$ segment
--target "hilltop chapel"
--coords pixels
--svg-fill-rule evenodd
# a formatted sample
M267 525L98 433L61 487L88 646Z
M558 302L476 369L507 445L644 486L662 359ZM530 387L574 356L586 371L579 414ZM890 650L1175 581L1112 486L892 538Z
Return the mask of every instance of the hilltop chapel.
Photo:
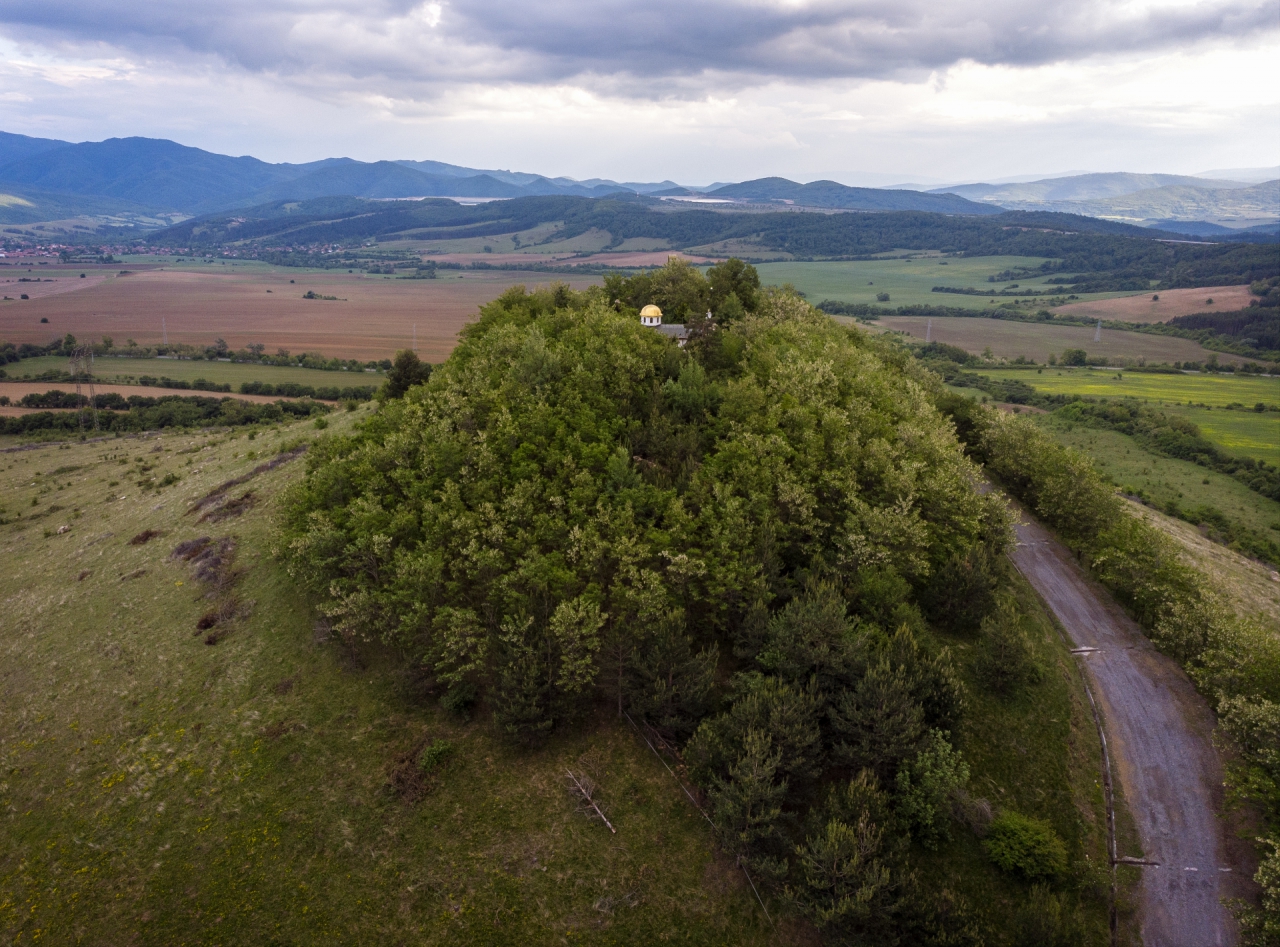
M685 324L662 324L662 311L658 306L650 304L643 307L640 312L640 319L643 326L654 328L666 336L676 339L680 347L684 347L688 338L688 334Z

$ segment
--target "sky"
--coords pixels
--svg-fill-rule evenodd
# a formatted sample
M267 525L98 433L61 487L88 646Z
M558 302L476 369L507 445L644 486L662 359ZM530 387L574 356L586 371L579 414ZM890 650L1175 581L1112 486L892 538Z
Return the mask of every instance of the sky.
M778 175L801 181L831 179L854 185L935 184L1081 171L1193 172L1280 164L1280 2L1269 0L583 0L415 2L411 0L227 0L203 4L166 0L6 0L0 7L0 131L79 141L136 135L169 139L217 152L299 162L340 155L365 160L408 158L584 178L700 184Z

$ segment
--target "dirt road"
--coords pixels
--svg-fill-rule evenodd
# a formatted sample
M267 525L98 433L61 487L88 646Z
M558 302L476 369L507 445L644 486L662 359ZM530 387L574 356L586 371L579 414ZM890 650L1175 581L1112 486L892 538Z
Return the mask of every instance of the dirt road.
M1236 942L1235 923L1219 899L1237 894L1227 859L1226 833L1220 817L1222 765L1210 739L1214 723L1211 711L1173 661L1156 651L1140 630L1097 584L1088 578L1069 551L1044 528L1025 519L1017 527L1018 544L1011 553L1014 562L1048 604L1068 632L1073 648L1082 653L1095 697L1103 715L1113 768L1138 830L1142 852L1119 851L1119 857L1136 856L1154 864L1141 868L1140 923L1144 947L1228 947Z

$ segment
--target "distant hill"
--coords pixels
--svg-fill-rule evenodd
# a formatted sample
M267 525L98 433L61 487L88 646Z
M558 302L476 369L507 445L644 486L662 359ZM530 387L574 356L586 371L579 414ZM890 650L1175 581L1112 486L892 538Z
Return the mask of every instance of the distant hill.
M721 187L707 193L710 197L767 202L788 202L807 207L875 211L903 211L907 210L959 214L990 214L1000 212L961 197L947 194L936 195L913 191L849 187L833 181L819 181L802 184L778 177L769 177Z
M343 195L373 198L450 197L501 198L542 195L602 196L632 190L621 185L599 182L590 185L531 174L504 172L487 173L438 162L381 161L369 163L336 157L303 164L273 164L251 157L229 157L159 139L127 138L77 144L9 135L0 140L0 192L10 192L15 207L32 193L63 195L58 210L59 216L99 213L102 199L124 201L134 208L199 214L282 199L304 199ZM91 200L76 209L76 197L98 199L98 209L90 210Z
M1219 169L1198 173L1195 177L1208 179L1227 180L1249 183L1261 183L1271 180L1280 179L1280 164L1272 167Z
M228 206L251 198L254 194L334 162L326 161L302 165L270 164L251 157L223 156L162 139L126 138L64 145L0 166L0 187L38 190L63 194L123 199L148 208L194 212Z
M66 146L72 143L53 139L36 138L22 135L0 132L0 166L24 159L57 148Z
M1016 210L1039 210L1120 220L1150 226L1171 226L1175 224L1219 224L1223 222L1280 219L1280 180L1261 184L1220 188L1180 184L1157 187L1121 195L1087 200L1069 200L1003 201L999 206ZM1204 235L1214 232L1203 228L1199 232Z
M1205 188L1247 188L1247 183L1226 180L1214 181L1199 177L1161 174L1141 174L1118 172L1085 174L1016 183L959 185L931 190L932 194L954 194L975 201L1031 210L1031 204L1092 200L1120 196L1157 188L1180 185Z
M1080 202L1058 202L1053 208L1065 212L1083 213L1093 216L1119 217L1137 220L1174 220L1263 219L1280 217L1280 179L1240 188L1218 188L1175 185L1155 188L1112 198Z

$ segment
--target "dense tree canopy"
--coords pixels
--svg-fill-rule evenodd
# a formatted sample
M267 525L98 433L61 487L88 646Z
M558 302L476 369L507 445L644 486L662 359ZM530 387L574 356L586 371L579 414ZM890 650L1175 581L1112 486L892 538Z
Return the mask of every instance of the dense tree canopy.
M645 719L687 745L694 776L707 789L727 845L779 880L795 863L802 895L821 923L852 932L869 919L825 914L824 872L848 845L885 867L898 864L887 826L928 844L945 832L945 795L968 776L947 737L963 712L964 696L948 654L929 631L925 616L960 627L983 620L981 606L963 615L930 589L940 575L968 583L979 606L990 599L990 570L1008 530L1003 506L973 489L978 475L903 354L855 330L839 326L792 294L760 290L749 266L722 267L707 280L675 263L649 281L586 291L513 289L488 306L428 382L384 403L358 434L321 439L289 507L284 529L291 571L318 594L322 610L343 634L392 641L439 683L452 707L477 698L511 737L528 741L571 723L598 698ZM675 288L729 310L683 349L634 318L637 293ZM904 875L866 883L891 917L905 910ZM801 857L788 813L811 808L821 828ZM824 808L820 787L843 787Z

